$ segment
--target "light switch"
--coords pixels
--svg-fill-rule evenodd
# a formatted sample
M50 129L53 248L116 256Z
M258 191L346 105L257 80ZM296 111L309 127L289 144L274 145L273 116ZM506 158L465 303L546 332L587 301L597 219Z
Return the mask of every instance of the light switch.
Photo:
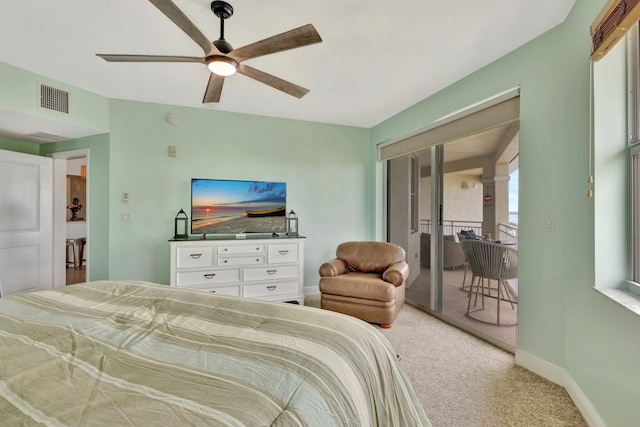
M122 213L121 216L121 222L124 223L129 223L133 222L133 217L132 213Z
M176 146L169 146L169 156L172 157L178 157L178 147Z

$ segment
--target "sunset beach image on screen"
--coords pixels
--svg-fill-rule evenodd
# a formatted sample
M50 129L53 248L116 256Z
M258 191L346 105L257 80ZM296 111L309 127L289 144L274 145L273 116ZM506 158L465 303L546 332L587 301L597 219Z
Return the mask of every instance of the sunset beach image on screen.
M285 232L286 201L286 182L249 181L209 179L192 179L191 187L192 195L191 217L192 221L192 234L225 234Z

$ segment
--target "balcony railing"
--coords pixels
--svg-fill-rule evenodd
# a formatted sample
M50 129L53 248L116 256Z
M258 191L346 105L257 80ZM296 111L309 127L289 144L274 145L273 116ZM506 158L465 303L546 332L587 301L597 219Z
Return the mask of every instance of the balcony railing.
M518 243L518 227L510 224L504 224L500 223L498 226L498 234L497 238L502 241L509 242L513 242Z
M471 221L449 220L444 220L443 223L443 235L455 235L463 230L472 230L478 235L482 234L482 221ZM431 233L431 227L432 223L430 219L424 219L420 221L420 229L421 233Z
M463 230L473 230L478 236L482 235L482 221L476 221L444 220L443 223L443 235L455 235ZM518 227L510 224L504 224L500 223L498 226L498 236L493 237L501 241L518 243ZM422 219L420 222L420 229L421 233L431 233L432 221L428 219Z

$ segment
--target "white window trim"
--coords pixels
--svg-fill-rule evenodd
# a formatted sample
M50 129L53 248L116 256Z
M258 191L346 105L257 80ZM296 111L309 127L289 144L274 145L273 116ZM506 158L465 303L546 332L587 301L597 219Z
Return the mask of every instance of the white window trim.
M640 290L631 290L634 285L634 289L638 289L638 285L629 281L626 289L604 288L593 288L598 292L604 295L639 316L640 316L640 294Z
M639 26L637 22L627 34L627 85L628 89L627 106L627 135L629 171L629 196L631 200L630 211L631 242L628 247L629 258L631 269L627 274L633 280L629 280L620 288L594 287L596 291L606 296L636 314L640 316L640 266L640 164L635 168L634 163L634 156L640 156L640 38Z
M636 295L640 296L640 284L633 282L628 282L628 290Z

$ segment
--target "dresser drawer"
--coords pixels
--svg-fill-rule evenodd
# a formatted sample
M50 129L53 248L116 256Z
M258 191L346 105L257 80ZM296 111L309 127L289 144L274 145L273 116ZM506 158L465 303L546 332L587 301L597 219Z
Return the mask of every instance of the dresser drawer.
M176 287L189 287L195 285L213 285L223 283L232 283L240 281L240 269L226 269L222 270L210 270L176 272Z
M277 297L288 294L296 294L298 291L298 281L290 281L288 282L265 283L246 285L244 287L244 293L243 297L248 298Z
M290 266L271 266L256 268L244 268L244 281L256 281L275 280L293 278L298 278L298 266L294 265Z
M265 254L265 245L259 244L255 244L253 245L219 245L216 252L220 255L226 255L259 254Z
M199 286L188 286L183 289L187 289L213 293L220 295L240 296L240 285L220 286L208 286L203 285Z
M298 261L298 244L270 244L268 248L268 258L270 264L277 263L294 263Z
M195 246L191 247L177 247L177 262L176 267L181 269L184 268L192 268L213 267L213 247L207 246Z
M242 257L219 257L217 261L217 265L221 267L230 266L245 266L258 265L265 264L265 256L244 256Z

